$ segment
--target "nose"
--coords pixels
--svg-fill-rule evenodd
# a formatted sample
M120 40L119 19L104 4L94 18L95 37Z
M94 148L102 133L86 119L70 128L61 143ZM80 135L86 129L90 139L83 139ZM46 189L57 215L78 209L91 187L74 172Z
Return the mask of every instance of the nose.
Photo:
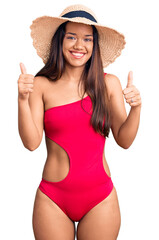
M77 39L74 45L74 48L77 49L83 49L83 44L81 39Z

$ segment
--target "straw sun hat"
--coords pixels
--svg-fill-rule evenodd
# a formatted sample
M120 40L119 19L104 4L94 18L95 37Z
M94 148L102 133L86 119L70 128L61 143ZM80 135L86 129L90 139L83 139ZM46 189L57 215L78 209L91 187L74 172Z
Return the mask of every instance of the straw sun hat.
M98 32L99 36L99 44L103 67L104 68L110 64L110 63L114 62L117 57L121 55L121 52L125 45L126 44L124 35L116 30L103 25L99 24L95 15L90 9L83 5L75 4L77 5L73 5L66 7L62 13L61 13L59 17L45 16L39 17L32 21L32 23L30 26L31 32L30 34L33 40L33 45L36 49L37 53L42 59L45 65L49 56L49 52L51 44L51 40L58 27L63 23L67 21L82 23L95 26Z

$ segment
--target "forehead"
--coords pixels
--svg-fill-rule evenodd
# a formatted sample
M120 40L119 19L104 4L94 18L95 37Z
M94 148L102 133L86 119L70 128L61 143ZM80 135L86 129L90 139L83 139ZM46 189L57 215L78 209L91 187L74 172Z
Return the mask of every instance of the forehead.
M92 34L93 36L93 30L92 26L85 24L80 23L68 22L66 25L66 33L68 32L72 32L78 34L78 33L82 34L80 33L87 34Z

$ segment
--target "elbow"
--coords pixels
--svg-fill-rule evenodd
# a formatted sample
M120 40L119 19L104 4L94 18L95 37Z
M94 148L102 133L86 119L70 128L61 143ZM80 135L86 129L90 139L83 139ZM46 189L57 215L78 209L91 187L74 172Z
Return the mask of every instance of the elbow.
M26 148L30 151L33 151L37 148L32 147L28 147Z
M40 143L34 146L29 146L31 147L27 150L33 151L37 149L39 147Z
M132 145L124 145L120 147L124 148L122 149L127 149Z
M39 146L41 142L42 138L37 137L39 138L32 138L34 139L31 138L27 139L26 137L24 138L25 137L20 135L22 142L24 147L30 151L32 151L36 150Z
M131 148L129 147L132 145L134 138L132 141L132 139L124 143L122 147L125 149Z
M118 142L117 143L120 147L124 149L128 149L131 145L133 143L129 143L127 142L123 143L119 142L121 143Z
M40 144L36 144L38 145L24 145L24 147L30 151L33 151L37 149L38 148Z
M24 145L25 148L30 151L33 151L37 148L30 146L28 146Z

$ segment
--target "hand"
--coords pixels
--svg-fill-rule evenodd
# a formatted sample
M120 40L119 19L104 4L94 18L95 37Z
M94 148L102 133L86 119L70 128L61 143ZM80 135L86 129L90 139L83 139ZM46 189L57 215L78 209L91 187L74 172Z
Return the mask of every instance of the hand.
M124 97L127 103L129 103L130 106L133 107L141 106L141 98L139 90L133 85L133 73L131 70L128 75L128 80L126 88L122 91L124 95Z
M33 92L33 85L34 79L34 75L28 74L27 75L26 69L23 63L20 63L20 65L21 73L17 82L18 82L18 98L20 98L24 100L28 100L29 96L29 93L32 92Z

